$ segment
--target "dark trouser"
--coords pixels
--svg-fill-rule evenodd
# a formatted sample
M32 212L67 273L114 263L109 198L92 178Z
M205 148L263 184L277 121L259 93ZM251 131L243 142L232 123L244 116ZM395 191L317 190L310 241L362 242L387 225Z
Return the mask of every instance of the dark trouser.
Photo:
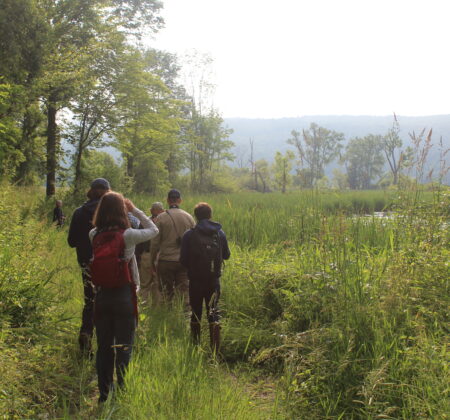
M88 264L84 264L81 266L82 272L82 276L84 291L84 305L82 313L82 322L80 330L80 334L85 334L92 338L94 326L94 304L95 292L92 283Z
M161 292L165 301L170 302L173 298L176 292L180 294L184 299L185 304L189 305L189 281L186 270L178 261L167 261L159 260L157 270L160 283Z
M212 279L203 277L191 277L189 284L189 293L190 303L192 311L191 320L192 323L200 322L202 316L203 302L205 302L208 323L219 322L219 313L218 302L220 295L220 279Z
M95 303L96 332L98 345L96 361L96 365L98 377L98 383L100 394L100 401L105 401L113 384L114 363L115 365L118 385L122 387L125 371L131 358L132 349L136 325L133 298L133 294L130 284L122 287L113 289L102 289L97 292Z

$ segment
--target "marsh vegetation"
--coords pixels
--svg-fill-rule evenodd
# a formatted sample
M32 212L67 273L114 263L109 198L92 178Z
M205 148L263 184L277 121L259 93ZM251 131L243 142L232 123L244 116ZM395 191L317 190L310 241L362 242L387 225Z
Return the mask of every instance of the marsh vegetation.
M5 418L192 418L282 419L287 418L444 418L449 411L448 384L449 259L449 193L445 190L423 193L419 191L342 193L311 191L288 194L237 194L204 196L214 207L216 219L221 221L232 245L232 259L226 264L223 280L223 344L221 361L210 359L207 342L195 349L189 342L188 324L180 307L142 309L135 355L127 377L127 391L118 394L101 409L97 408L94 363L78 358L76 336L82 299L81 283L74 253L66 245L66 232L48 225L49 206L36 190L3 186L0 200L1 240L0 308L2 361L0 365L0 410ZM389 209L395 212L396 218L358 217L354 215ZM142 195L132 197L140 208L148 208L154 197ZM190 197L183 205L188 211L200 197Z

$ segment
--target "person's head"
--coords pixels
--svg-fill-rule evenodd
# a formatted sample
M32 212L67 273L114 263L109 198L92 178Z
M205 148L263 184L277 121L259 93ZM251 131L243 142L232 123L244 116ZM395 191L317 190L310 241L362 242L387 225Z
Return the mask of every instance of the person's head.
M125 203L124 198L120 193L112 192L106 192L101 198L94 215L93 224L98 230L114 227L122 229L126 229L130 227L130 224Z
M93 180L91 184L90 189L87 193L87 197L92 200L99 199L106 193L111 190L110 189L110 185L108 181L106 179L102 178L98 178Z
M167 200L167 204L168 202L169 206L171 205L178 205L180 204L182 200L180 191L176 189L173 189L168 192Z
M55 203L56 207L62 207L62 201L60 200L56 200Z
M199 221L205 219L211 219L212 215L212 209L210 205L208 203L204 202L200 202L195 206L194 210L194 214L197 220Z
M160 202L157 202L153 203L150 209L151 214L153 218L157 217L157 216L163 212L164 212L164 207L162 203Z

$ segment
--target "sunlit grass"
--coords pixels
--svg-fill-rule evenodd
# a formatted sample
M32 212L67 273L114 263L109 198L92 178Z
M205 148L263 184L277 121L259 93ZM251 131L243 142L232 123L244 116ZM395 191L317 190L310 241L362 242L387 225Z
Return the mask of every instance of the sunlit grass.
M209 201L214 209L214 219L222 223L230 241L233 258L226 263L222 280L222 360L212 360L205 330L201 348L191 346L187 319L180 308L143 310L135 350L126 381L126 392L119 392L102 408L97 407L95 364L79 359L76 342L82 305L82 283L74 252L66 243L67 227L60 232L47 223L54 204L40 199L33 190L27 190L29 198L13 189L5 191L0 202L1 229L0 276L0 349L4 356L0 365L0 410L9 418L36 418L43 413L52 418L264 419L287 418L444 418L450 410L448 395L449 383L447 338L449 317L449 195L414 192L329 192L309 191L286 194L239 194L184 197L183 207L190 212L197 201ZM253 392L253 380L260 375L271 379L273 392L267 404L264 396ZM132 198L144 211L159 198L140 195ZM390 211L389 218L366 215L380 210ZM66 199L65 213L70 216L73 204Z

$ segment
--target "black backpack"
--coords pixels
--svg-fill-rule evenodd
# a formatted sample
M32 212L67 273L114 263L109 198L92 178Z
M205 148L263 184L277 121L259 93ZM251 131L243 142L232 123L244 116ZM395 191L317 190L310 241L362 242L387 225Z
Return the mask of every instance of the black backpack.
M193 268L201 274L205 275L217 273L220 275L221 266L223 261L222 257L221 242L218 232L213 232L210 234L205 233L197 227L192 229L192 233L190 239L190 258Z

